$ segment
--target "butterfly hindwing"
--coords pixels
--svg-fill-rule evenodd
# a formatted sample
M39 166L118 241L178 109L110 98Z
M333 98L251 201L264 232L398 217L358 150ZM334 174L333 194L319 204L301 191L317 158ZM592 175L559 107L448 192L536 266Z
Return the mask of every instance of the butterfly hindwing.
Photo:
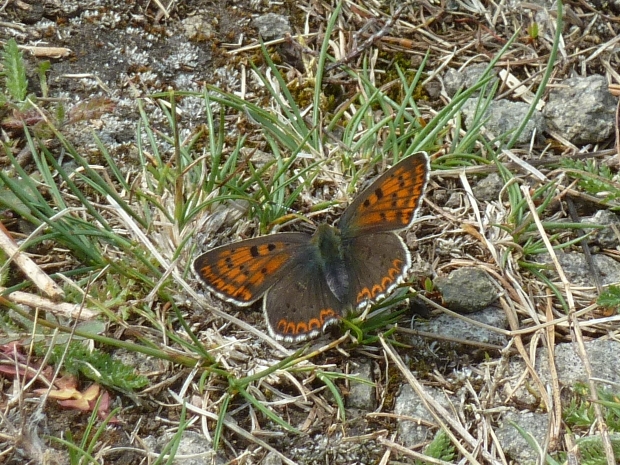
M376 232L401 230L411 225L420 206L429 175L429 162L428 155L424 152L419 152L401 161L385 172L360 194L355 199L344 212L339 223L343 236L351 236Z
M272 286L278 281L287 268L294 262L297 255L310 246L310 236L303 233L280 233L272 235L259 237L215 248L197 257L194 263L194 269L197 275L205 284L208 289L222 299L242 306L249 305L258 299Z
M401 238L393 232L384 232L357 236L343 241L343 245L345 265L349 273L349 294L348 301L352 303L354 308L360 308L369 303L373 303L384 297L403 281L411 264L411 257L409 251Z
M269 330L273 337L290 342L301 341L317 336L328 326L336 322L344 312L345 305L339 301L330 289L326 278L318 265L319 260L316 250L310 250L303 253L274 286L266 293L263 305L263 309Z

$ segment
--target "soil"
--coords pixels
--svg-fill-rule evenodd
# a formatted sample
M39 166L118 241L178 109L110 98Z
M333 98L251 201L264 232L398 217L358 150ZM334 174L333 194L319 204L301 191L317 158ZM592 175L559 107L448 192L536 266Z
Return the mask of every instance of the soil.
M290 20L291 33L307 32L319 35L308 35L302 45L291 45L289 40L269 50L291 77L304 68L303 51L318 49L326 22L334 8L329 2L192 1L174 2L168 11L157 1L118 2L109 0L79 1L7 1L0 11L0 41L14 37L19 45L38 46L39 57L25 52L30 94L44 95L37 71L43 60L50 60L47 97L61 103L68 115L75 115L85 101L91 105L92 118L69 119L61 129L72 144L95 164L103 161L93 133L128 174L141 169L136 152L136 133L140 118L138 99L142 99L154 127L167 125L166 115L150 104L149 97L158 92L200 90L205 82L231 92L240 92L243 73L250 69L249 63L264 64L259 48L231 53L258 40L254 18L269 13L282 15ZM479 10L470 2L421 3L404 8L397 26L380 34L384 21L375 20L366 3L346 4L341 31L350 39L343 62L357 67L377 49L378 84L388 83L395 78L395 62L408 72L415 71L428 51L427 74L445 65L455 68L469 60L487 63L520 26L518 37L506 56L512 59L511 71L524 80L548 58L550 30L545 28L554 11L550 5L505 7L501 12L485 1ZM353 413L346 422L340 422L333 398L313 375L300 375L293 381L272 382L263 396L300 396L295 383L307 383L306 388L321 391L300 402L304 408L281 409L289 424L307 426L302 435L289 433L254 411L253 418L240 396L228 407L234 424L264 440L295 463L379 463L387 451L375 438L390 437L399 424L394 417ZM113 464L146 463L143 438L162 438L174 431L182 410L168 392L179 392L190 374L168 365L144 370L153 384L137 396L115 391L113 405L121 408L116 424L106 427L96 447L100 463ZM0 405L10 414L3 419L1 442L18 448L7 455L0 453L0 463L69 463L63 447L48 437L62 437L70 430L79 445L91 413L61 408L48 400L38 429L32 419L41 413L7 402L12 380L4 377ZM583 62L582 51L613 39L620 33L620 8L615 2L603 5L585 1L566 4L566 45L569 56L553 76L556 81L585 68L585 74L608 74L609 54ZM469 365L478 372L489 353L478 349L464 350L446 344L437 350L427 345L426 350L404 348L400 354L428 384L442 385L442 379ZM334 349L312 359L316 367L335 367L344 372L351 359L371 360L386 386L380 411L390 413L402 379L388 370L379 346L352 349L347 355ZM268 452L226 427L223 445L213 462L233 460L247 452L244 463L261 463ZM204 125L204 112L194 100L179 100L184 137L188 137ZM325 76L333 97L345 99L357 85L336 69ZM443 108L447 102L431 81L415 96L425 102L426 117ZM197 332L208 330L214 318L210 314L196 313L187 317ZM271 363L270 353L255 342L243 349L245 355ZM435 202L457 187L454 178L437 179ZM247 98L266 101L266 93L253 81L248 81ZM485 255L469 242L456 247L461 257ZM262 313L242 310L237 316L262 326ZM192 424L193 431L214 430L213 418ZM421 225L416 237L440 233L435 225ZM37 171L26 155L22 163L30 173ZM541 24L539 37L527 25ZM336 379L336 386L346 391L349 385ZM385 12L398 8L398 3L380 8ZM614 147L611 140L600 145L599 149ZM230 133L241 130L230 120ZM12 147L19 156L23 141ZM43 47L59 47L67 50L47 51ZM448 61L450 50L461 51ZM224 385L212 401L219 401ZM17 141L20 132L8 131ZM400 456L405 464L414 460ZM596 23L587 24L596 13ZM58 144L49 149L60 152ZM247 368L257 368L247 361ZM500 359L496 350L491 356ZM360 44L358 55L354 43Z

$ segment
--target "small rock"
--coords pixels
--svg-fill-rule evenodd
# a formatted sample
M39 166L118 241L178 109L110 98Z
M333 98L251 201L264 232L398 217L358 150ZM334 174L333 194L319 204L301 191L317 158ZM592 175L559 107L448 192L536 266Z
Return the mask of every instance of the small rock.
M183 432L175 454L179 456L186 455L191 457L175 460L174 464L193 465L201 465L207 463L218 465L226 463L225 459L214 451L210 441L203 435L193 431L187 430ZM151 436L146 437L144 440L148 447L157 453L161 453L174 438L174 434L167 433L162 436L157 437Z
M462 194L460 193L455 192L451 194L450 195L450 196L444 204L445 207L448 208L454 209L461 208L463 203L462 200Z
M620 244L620 240L616 231L620 231L620 218L614 213L608 210L599 210L593 217L587 218L582 218L581 223L600 225L607 225L606 229L599 229L585 230L589 232L588 241L589 245L597 244L604 248L615 248Z
M524 465L533 465L539 463L540 459L538 451L531 446L514 425L517 425L531 435L538 444L542 447L545 441L547 434L549 419L547 414L528 412L515 412L507 412L502 419L502 426L496 430L497 437L505 454L519 464Z
M475 196L478 200L488 202L498 200L500 192L504 185L504 182L498 173L492 173L479 181L472 189Z
M552 90L549 95L549 100L543 111L548 127L556 131L574 144L578 145L601 142L613 135L615 118L616 100L609 91L606 78L599 75L592 75L587 77L576 77L564 80L558 88Z
M430 98L435 99L440 97L441 91L441 85L439 82L435 81L431 81L425 84L424 83L424 88L429 96Z
M377 405L376 392L375 384L373 380L372 365L370 362L363 361L365 362L352 362L353 365L351 371L354 375L371 383L351 381L349 394L346 400L347 407L361 409L368 411L374 411Z
M265 457L261 463L264 465L282 465L282 460L280 456L276 453L272 451L265 456Z
M617 369L617 361L620 357L620 342L612 340L596 340L585 342L585 349L591 365L593 377L616 385L620 383L620 373ZM536 409L540 404L540 395L536 394L539 388L529 376L525 380L521 380L521 374L528 369L520 357L512 357L505 378L506 382L501 389L505 394L510 394L511 400L518 405L527 405ZM572 387L578 382L587 382L588 378L581 359L572 343L560 343L554 347L556 373L560 386ZM549 369L548 351L543 348L537 350L535 363L538 375L547 390L551 389L551 375ZM516 382L520 382L518 388Z
M196 15L185 18L182 23L184 34L189 40L205 40L211 38L213 35L213 29L211 24L207 22L202 15Z
M514 102L504 99L490 102L482 118L484 122L484 127L488 133L487 136L491 138L499 137L506 134L505 138L510 139L514 130L518 129L524 119L529 111L530 105L523 102ZM522 132L517 139L517 143L524 144L529 143L534 133L541 135L545 129L545 122L541 112L535 111L531 116ZM468 127L474 124L474 120L479 109L479 104L477 99L470 99L463 105L462 110L465 119L465 123Z
M400 443L406 447L410 447L429 440L433 438L434 433L434 429L427 426L423 423L435 424L435 420L414 391L411 386L407 384L402 389L395 401L394 414L410 417L418 421L399 420L398 425L398 435ZM452 402L443 391L430 387L424 387L425 391L434 398L436 402L450 412L452 408Z
M469 66L461 70L457 69L449 68L446 72L443 77L444 86L447 93L450 97L454 96L460 88L468 89L480 81L488 65L483 63ZM497 79L497 77L494 77L488 85L488 86L492 86ZM495 70L490 71L494 76L496 75Z
M432 200L437 204L443 205L447 202L449 197L448 198L449 191L446 189L442 188L438 188L433 191L433 198Z
M589 268L584 254L576 252L568 252L556 251L556 255L561 266L569 282L575 286L583 286L590 287L595 286L595 281ZM616 284L620 281L620 263L605 255L600 254L592 255L592 260L603 285ZM544 263L550 267L545 273L554 279L558 279L553 262L548 254L538 255L537 262Z
M417 321L415 328L417 330L431 333L448 338L456 338L465 340L498 345L504 347L508 342L506 336L498 332L482 328L466 321L446 314L442 314L427 321ZM488 325L493 327L507 329L508 324L505 312L501 309L496 307L489 307L484 310L468 314L468 318Z
M44 16L45 12L44 2L38 3L40 2L24 2L23 5L20 1L20 8L15 10L22 23L30 25L34 24L41 20Z
M254 20L254 24L257 28L261 37L265 41L269 41L283 38L292 31L288 18L284 16L273 13L269 13L258 17ZM305 67L301 52L301 48L297 46L295 41L284 41L277 45L276 49L283 63L287 63L301 72L305 72Z
M287 34L290 34L292 30L288 19L284 16L273 13L269 13L255 18L253 22L259 33L264 41L269 41L282 38Z
M613 340L603 340L598 339L584 343L591 367L593 377L602 379L607 382L616 384L620 383L620 373L617 368L617 362L620 358L620 342ZM563 386L572 386L578 382L587 382L588 377L581 359L572 343L563 343L555 345L555 361L558 378ZM547 349L540 349L537 353L536 366L545 367L549 366ZM551 377L547 370L541 370L541 379L545 382L550 382Z
M156 373L164 373L166 370L167 363L162 361L138 352L122 349L118 349L113 352L112 358L134 368L137 374L144 374L144 375Z
M465 267L454 270L448 277L439 277L435 279L434 284L441 293L445 306L454 311L465 313L472 313L483 309L491 305L499 296L498 291L490 277L482 269L471 267Z

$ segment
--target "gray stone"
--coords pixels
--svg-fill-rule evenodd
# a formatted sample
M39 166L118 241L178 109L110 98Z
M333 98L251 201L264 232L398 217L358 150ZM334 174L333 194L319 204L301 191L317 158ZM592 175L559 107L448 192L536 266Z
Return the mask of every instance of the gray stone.
M472 189L477 200L488 202L498 200L500 192L504 185L504 181L498 173L492 173L481 179Z
M376 388L373 380L372 363L367 361L361 362L352 361L352 365L351 372L361 379L368 381L368 383L351 380L349 394L346 400L347 407L361 409L368 411L374 411L377 405Z
M431 81L429 82L428 82L423 86L425 90L431 99L439 98L441 94L441 83L437 81Z
M469 66L461 70L449 68L446 72L443 77L444 86L447 93L450 97L454 96L460 88L466 89L471 87L478 83L482 77L488 65L483 63ZM488 85L490 88L498 78L494 77ZM495 69L490 72L495 76L496 76Z
M452 192L449 197L444 204L445 207L454 209L459 208L462 206L462 193Z
M591 365L593 377L604 380L609 383L620 384L620 369L617 362L620 358L620 342L612 340L605 340L597 339L585 343L585 349ZM540 404L540 395L536 392L540 389L529 376L517 388L516 384L523 372L527 370L526 366L520 357L514 357L509 364L506 377L508 381L502 387L502 391L511 393L511 399L520 405L527 405L536 409ZM578 382L587 382L587 376L582 362L572 343L560 343L554 347L557 377L560 387L572 387ZM537 373L546 390L551 389L551 375L549 369L548 351L542 348L537 351L535 365L538 369Z
M581 223L609 226L604 229L599 229L585 230L589 232L588 239L588 244L593 245L599 245L604 248L616 248L619 244L620 240L616 231L620 231L620 219L616 214L609 210L598 210L595 215L589 218L582 218Z
M499 294L497 289L493 282L486 272L478 268L470 267L466 267L457 269L450 273L448 277L439 277L435 279L434 284L441 293L445 306L451 310L464 313L472 313L483 309L489 306L498 298Z
M263 40L268 41L283 38L286 34L290 34L292 30L288 19L284 16L273 13L268 13L254 19L253 24L258 30Z
M532 436L536 443L543 447L547 433L549 421L548 414L528 412L518 412L514 411L505 414L502 419L502 426L496 430L496 434L499 441L506 456L512 459L517 463L521 465L532 465L540 463L540 455L538 451L534 449L530 445L513 423L521 428Z
M196 15L185 18L182 22L183 30L186 37L191 40L203 40L210 39L213 35L213 27L210 23L206 21L204 15Z
M613 340L605 340L597 339L585 343L586 352L590 361L593 377L602 379L611 383L620 383L620 367L617 362L620 358L620 342ZM562 386L572 386L578 382L587 382L588 377L581 359L573 343L564 343L555 345L555 361L558 378ZM540 375L543 382L551 383L551 374L544 368L549 366L547 349L542 349L537 352L536 366L541 367Z
M487 132L487 137L494 138L507 134L507 141L512 137L512 131L518 129L529 110L530 105L523 102L514 102L502 99L490 102L482 117L482 121L484 121L484 127ZM535 111L528 121L524 129L517 139L517 143L524 144L529 143L534 133L541 135L545 129L545 122L541 112ZM462 110L465 119L465 123L468 128L473 125L478 109L478 99L470 99L463 105Z
M168 363L161 360L158 360L154 357L139 353L140 352L121 349L116 349L112 354L112 359L120 361L126 365L134 368L137 374L142 374L147 375L160 372L165 372L167 364Z
M435 421L433 417L413 390L410 385L406 384L402 389L395 401L394 414L413 418L411 421L402 419L398 420L398 434L399 442L406 447L411 447L418 444L432 439L434 435L434 428L427 426L429 424L434 425ZM451 401L443 391L430 387L424 387L425 391L447 410L451 412Z
M588 267L584 253L572 252L565 253L561 251L556 251L556 255L561 266L569 282L575 286L595 286L595 281ZM620 283L620 263L605 255L597 254L592 256L593 263L598 272L602 285L616 284ZM549 265L549 269L545 273L554 279L558 279L551 257L547 254L542 254L537 257L537 261Z
M524 10L531 11L538 11L542 8L544 8L548 9L552 7L554 3L553 0L534 0L531 2L525 3L521 0L510 0L507 4L510 8L517 9L520 11ZM537 6L541 7L541 8L534 8ZM530 6L530 8L527 7Z
M201 465L207 463L218 465L226 463L225 459L214 451L210 441L203 435L193 431L187 430L183 432L175 455L180 456L189 456L191 457L175 458L172 463L175 465ZM156 453L161 453L164 449L174 438L174 434L167 433L158 437L150 436L144 439L145 444Z
M494 331L482 328L462 319L445 314L442 314L427 321L420 321L416 322L415 330L432 333L447 338L454 338L502 346L506 345L508 341L505 335ZM508 324L505 312L501 309L496 307L489 307L483 310L474 313L470 313L466 316L473 320L498 328L507 329Z
M543 111L548 127L573 143L578 145L601 142L610 137L614 130L615 112L617 101L610 93L606 79L598 74L586 77L576 77L564 80L559 87L552 90L549 95L549 99Z
M281 457L277 454L275 452L271 451L265 457L261 463L263 464L261 465L282 465L283 463Z

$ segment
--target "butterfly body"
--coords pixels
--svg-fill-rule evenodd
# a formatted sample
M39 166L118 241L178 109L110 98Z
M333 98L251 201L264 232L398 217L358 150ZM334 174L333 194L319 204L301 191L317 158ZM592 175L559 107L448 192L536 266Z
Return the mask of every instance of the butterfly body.
M198 257L193 264L196 273L210 291L222 299L240 306L250 305L264 295L263 309L270 333L276 338L292 342L315 337L349 311L357 310L384 297L403 281L411 264L410 254L402 239L394 232L409 227L415 217L428 180L429 166L427 153L419 152L399 162L376 180L349 205L341 217L338 228L322 223L313 235L293 232L263 236L215 248Z
M345 254L346 250L343 247L340 231L338 229L326 224L320 224L312 238L312 243L315 245L318 252L318 259L317 264L327 283L329 288L339 302L346 304L349 285L349 274L346 267Z

